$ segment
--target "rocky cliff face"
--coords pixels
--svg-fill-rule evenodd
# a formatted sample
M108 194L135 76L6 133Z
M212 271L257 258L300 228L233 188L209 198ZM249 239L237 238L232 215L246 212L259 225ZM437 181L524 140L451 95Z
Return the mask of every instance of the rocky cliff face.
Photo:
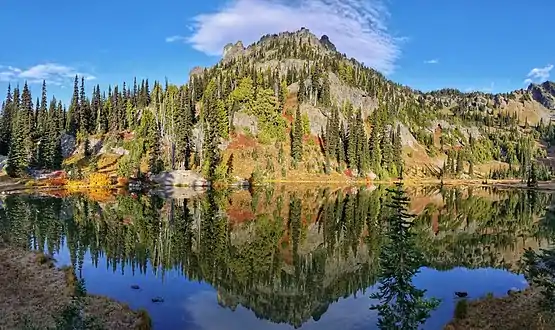
M245 48L242 42L238 40L238 42L234 44L230 43L225 46L223 50L223 60L229 60L241 55L244 52Z
M541 104L545 107L550 110L555 110L555 82L547 81L541 84L529 84L528 90L531 94L533 99Z

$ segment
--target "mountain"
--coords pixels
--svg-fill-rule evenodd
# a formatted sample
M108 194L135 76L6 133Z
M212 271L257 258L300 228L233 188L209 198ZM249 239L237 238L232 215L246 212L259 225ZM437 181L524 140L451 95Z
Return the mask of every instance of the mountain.
M204 80L223 79L231 84L232 94L241 87L257 89L250 97L257 103L259 86L284 101L277 104L287 120L285 129L294 127L293 116L298 105L305 127L305 147L308 157L302 157L305 169L300 172L293 167L284 177L306 176L323 172L333 172L384 177L396 175L398 170L392 162L398 157L392 147L398 134L403 150L397 154L402 154L406 171L412 175L427 176L450 172L460 175L472 171L487 176L490 170L515 165L529 165L534 156L544 156L534 141L544 137L543 126L550 126L555 91L551 82L507 93L493 94L478 92L464 93L454 89L444 89L426 93L392 82L376 71L338 52L327 36L317 37L306 28L297 31L264 36L257 42L245 48L241 42L225 46L223 59L215 67L202 71L191 72L192 76ZM233 128L240 137L231 138L231 149L243 148L248 144L241 135L252 136L258 144L270 134L264 126L269 118L264 118L254 110L254 105L242 100L230 115ZM257 170L255 158L246 169L236 168L243 177ZM281 164L273 164L260 171L271 177ZM279 152L266 143L265 152L273 159ZM283 97L280 93L280 81L287 87ZM228 157L236 154L228 149L224 153ZM329 140L334 150L325 150ZM314 140L318 146L312 148L309 143ZM279 127L283 124L276 121L271 123ZM530 125L539 126L531 130ZM373 135L374 129L380 130Z
M545 107L550 110L555 110L555 83L553 82L547 81L541 84L530 84L528 88L528 92L532 94L533 99Z
M82 176L98 171L125 177L178 169L192 169L215 181L232 181L238 178L257 180L343 180L351 178L387 179L397 177L402 169L405 176L455 178L531 178L530 182L550 178L548 146L555 142L555 130L551 124L555 98L554 83L548 82L508 93L490 94L480 92L464 93L454 89L445 89L425 93L390 81L382 74L339 52L328 36L317 37L304 27L297 31L264 36L258 41L246 47L240 41L226 45L220 62L209 68L195 67L190 73L190 82L182 86L145 80L111 87L103 93L96 85L91 96L86 95L84 81L76 77L72 102L66 109L54 99L48 107L45 90L34 110L29 89L9 91L3 107L0 137L0 155L9 153L7 169L12 176L21 175L27 167L42 168L59 168L59 154L70 155L62 164L67 169L80 167ZM76 148L71 148L65 143L59 149L60 140L72 141L77 138Z

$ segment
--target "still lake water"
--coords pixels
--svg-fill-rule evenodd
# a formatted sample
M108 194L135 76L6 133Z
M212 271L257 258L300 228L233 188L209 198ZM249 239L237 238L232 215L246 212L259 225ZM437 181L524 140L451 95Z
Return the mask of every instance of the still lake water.
M85 281L88 293L105 295L126 303L133 308L145 308L151 315L155 329L375 329L379 313L368 308L380 302L369 297L380 288L380 269L384 264L384 251L393 251L386 261L403 267L395 249L405 246L424 258L410 286L426 290L426 296L441 299L439 307L432 311L422 329L440 329L451 319L457 299L454 292L465 291L472 300L492 293L497 296L505 295L510 288L526 288L524 276L519 273L519 261L525 248L546 247L555 235L555 227L546 210L553 203L551 194L519 190L496 190L478 187L453 189L434 187L405 188L410 201L408 210L417 216L413 219L411 244L395 244L385 232L392 210L389 206L392 195L383 187L366 187L350 189L276 186L271 188L257 188L252 191L221 191L199 194L188 199L164 199L156 196L123 194L112 196L95 193L59 197L30 195L11 195L4 198L0 212L0 235L15 244L54 253L59 265L72 264ZM161 297L164 302L152 303L154 297Z

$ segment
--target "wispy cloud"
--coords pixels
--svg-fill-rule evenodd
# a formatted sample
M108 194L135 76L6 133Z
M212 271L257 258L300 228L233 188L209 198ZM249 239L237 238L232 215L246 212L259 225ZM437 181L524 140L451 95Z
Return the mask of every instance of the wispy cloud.
M551 70L555 67L553 66L555 65L549 64L544 67L538 68L534 68L528 73L527 77L528 78L524 80L524 84L529 84L535 82L540 83L545 81L549 79Z
M71 79L73 79L76 75L85 78L85 80L93 80L97 78L89 73L80 72L74 67L53 63L43 63L45 64L40 64L24 69L11 66L0 66L0 81L9 82L14 81L25 80L31 83L41 83L44 79L47 83L59 86Z
M210 55L218 56L222 54L223 47L228 43L240 40L247 44L257 41L262 35L297 30L304 26L317 35L326 34L339 50L386 74L393 73L395 64L400 55L400 43L403 38L396 38L388 31L387 20L390 15L382 0L300 0L287 2L280 0L232 0L218 11L199 15L193 18L192 33L189 37L175 36L166 38L167 42L184 41L191 44L193 48Z
M426 64L437 64L439 63L439 59L430 59L432 60L427 60L423 62Z
M186 42L188 38L184 36L177 35L173 35L175 36L166 37L165 41L168 43L181 42Z

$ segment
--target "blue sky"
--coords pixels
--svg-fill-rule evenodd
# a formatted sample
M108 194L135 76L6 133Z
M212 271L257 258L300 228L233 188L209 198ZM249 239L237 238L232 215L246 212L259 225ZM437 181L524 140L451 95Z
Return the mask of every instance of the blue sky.
M399 0L272 0L192 1L162 0L146 3L128 0L83 2L63 0L51 1L26 1L4 0L1 5L0 35L3 41L0 53L0 95L4 94L8 83L16 84L28 80L37 92L43 79L47 80L50 92L68 100L71 93L72 77L77 73L86 77L88 86L98 83L103 87L125 81L131 82L133 77L163 80L166 76L173 83L185 83L191 67L211 65L218 61L220 52L226 43L241 40L246 44L254 41L264 34L307 27L317 34L327 33L339 50L359 59L385 73L392 80L423 90L451 87L464 91L475 90L501 92L526 87L525 80L537 82L547 80L555 62L555 45L550 24L555 10L555 2L543 0L516 1L440 0L403 1Z

